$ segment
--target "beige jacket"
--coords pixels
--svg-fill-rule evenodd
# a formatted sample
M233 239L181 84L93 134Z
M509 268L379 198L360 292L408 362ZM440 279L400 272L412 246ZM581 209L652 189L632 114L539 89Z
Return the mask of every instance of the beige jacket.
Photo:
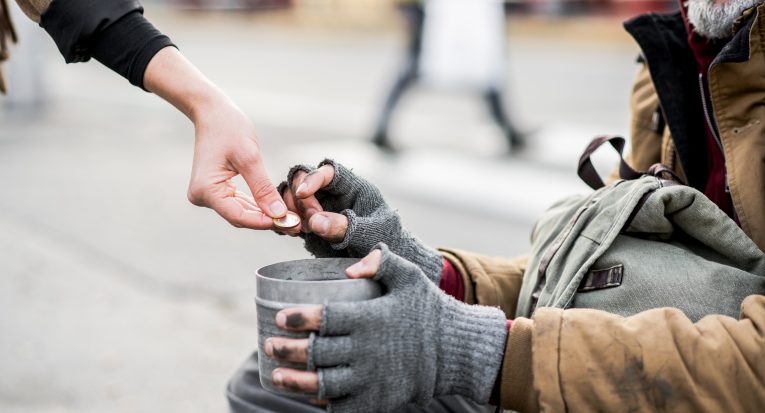
M667 308L655 309L626 318L599 311L579 309L567 310L539 308L531 319L516 318L509 333L500 379L500 400L503 408L527 412L541 411L550 412L632 412L655 411L688 412L736 412L757 411L765 405L765 296L750 296L742 304L739 320L722 316L708 316L694 324L678 310ZM443 249L442 253L462 275L468 303L502 307L508 318L513 318L526 260L484 256L459 250Z

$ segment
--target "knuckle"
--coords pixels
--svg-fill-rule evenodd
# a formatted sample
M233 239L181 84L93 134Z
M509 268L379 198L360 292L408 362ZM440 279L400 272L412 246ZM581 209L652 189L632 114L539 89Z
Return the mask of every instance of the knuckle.
M259 164L261 161L261 157L260 152L256 146L250 146L245 150L241 150L236 152L235 157L237 163L244 166L250 167L253 165Z
M189 202L196 206L204 206L204 190L202 187L192 184L189 188L187 192L187 198Z
M251 188L252 194L255 199L260 199L272 193L273 187L270 181L263 179L265 180L260 180L255 182L251 184Z

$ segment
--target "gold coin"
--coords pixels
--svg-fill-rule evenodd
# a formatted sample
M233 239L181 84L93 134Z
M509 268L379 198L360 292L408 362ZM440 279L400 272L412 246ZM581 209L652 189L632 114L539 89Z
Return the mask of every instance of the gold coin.
M274 224L277 228L287 229L295 227L300 224L301 220L298 215L290 211L288 211L286 215L280 218L273 218Z

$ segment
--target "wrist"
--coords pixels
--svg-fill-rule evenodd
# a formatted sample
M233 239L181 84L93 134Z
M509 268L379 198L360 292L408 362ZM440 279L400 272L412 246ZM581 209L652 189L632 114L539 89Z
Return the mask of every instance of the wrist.
M439 346L441 365L439 365L438 380L435 391L436 395L456 394L469 398L480 404L488 402L501 368L507 337L506 319L503 312L497 308L457 304L450 300L452 305L447 304L443 310L439 324L440 341Z
M403 230L403 237L405 241L401 247L408 259L416 264L435 285L440 285L441 279L444 269L445 261L442 255L437 251L425 245L407 231Z
M213 86L209 88L200 88L200 90L192 91L185 97L188 107L188 111L187 116L196 127L200 127L217 120L221 118L222 112L233 112L231 111L241 112L239 108L220 90Z
M156 94L173 105L188 117L195 125L199 126L215 116L215 112L219 112L224 108L236 108L227 96L210 81L174 47L166 47L154 55L147 67L144 74L144 86L147 90Z

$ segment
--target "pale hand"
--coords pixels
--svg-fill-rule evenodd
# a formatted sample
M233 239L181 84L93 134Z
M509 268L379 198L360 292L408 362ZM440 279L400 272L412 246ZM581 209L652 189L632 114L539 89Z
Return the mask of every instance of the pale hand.
M228 97L206 78L173 47L167 47L156 54L149 64L144 76L145 87L175 106L194 122L195 129L195 147L191 178L188 191L188 198L194 205L208 207L214 210L235 227L257 229L274 229L273 218L285 216L287 209L269 178L264 167L259 146L252 122L244 115ZM241 174L253 196L238 191L230 179Z

